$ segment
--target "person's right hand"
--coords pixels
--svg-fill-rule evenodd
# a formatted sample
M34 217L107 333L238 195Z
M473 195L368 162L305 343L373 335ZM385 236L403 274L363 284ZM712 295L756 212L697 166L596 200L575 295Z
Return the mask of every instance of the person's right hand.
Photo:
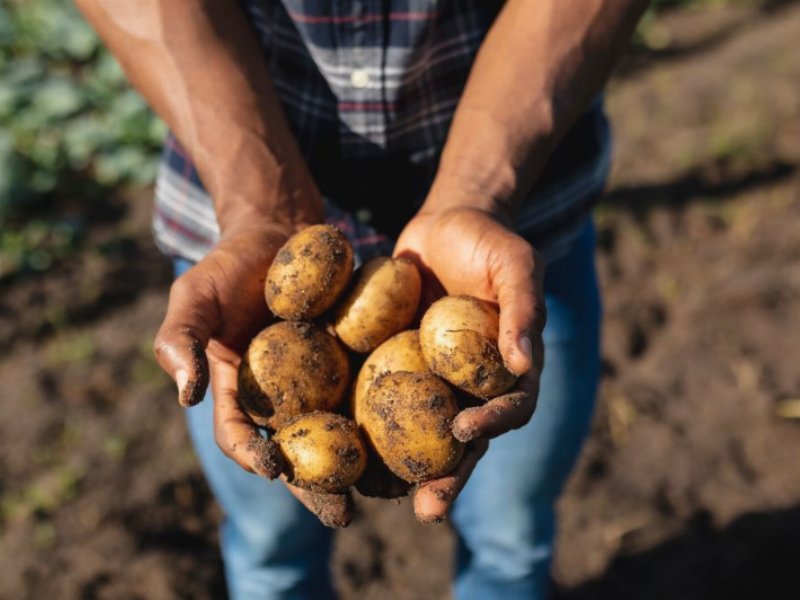
M260 435L256 426L240 408L237 399L237 374L240 360L250 341L271 319L264 297L264 283L268 269L278 250L302 225L268 225L244 226L225 236L208 255L174 282L170 292L167 314L155 339L154 349L159 364L177 382L179 403L187 408L203 400L210 379L214 404L214 427L217 444L226 455L248 471L270 478L279 476L282 464L274 445ZM289 490L326 525L334 527L346 526L351 519L352 500L348 494L320 494L300 489L287 483Z

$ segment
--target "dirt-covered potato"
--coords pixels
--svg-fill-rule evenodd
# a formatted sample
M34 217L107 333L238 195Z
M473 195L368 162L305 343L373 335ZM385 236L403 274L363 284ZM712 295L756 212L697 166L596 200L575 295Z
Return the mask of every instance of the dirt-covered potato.
M288 421L272 438L277 443L285 462L285 470L289 482L299 487L323 492L334 493L343 491L361 478L366 467L367 455L366 447L354 422L340 415L319 411L296 416Z
M354 385L351 401L351 411L356 422L360 424L366 394L373 381L379 376L386 373L402 371L420 373L428 372L428 367L421 350L418 330L407 330L388 339L372 352L364 363L359 372Z
M454 394L442 380L430 373L395 372L382 375L375 380L367 393L361 426L374 450L392 472L403 480L413 483L429 480L446 474L457 465L463 453L464 445L451 434L451 423L458 410Z
M315 325L301 322L278 322L262 330L252 341L240 364L238 382L238 398L243 410L259 425L277 429L294 416L318 410L333 410L341 403L349 383L350 372L348 358L345 351L335 338Z
M336 227L329 225L316 225L307 228L291 237L278 252L268 271L265 286L266 301L273 314L285 320L306 320L319 316L333 305L347 286L352 274L354 262L352 248L345 236Z
M334 328L337 335L342 342L356 352L366 353L371 351L388 338L406 328L414 318L419 302L421 290L421 278L414 263L404 258L377 257L364 264L355 272L355 283L337 309Z
M457 387L475 396L486 399L499 395L511 388L516 381L516 376L507 369L497 346L499 331L499 313L494 304L468 296L445 296L432 304L423 317L420 328L420 342L425 359L431 370Z

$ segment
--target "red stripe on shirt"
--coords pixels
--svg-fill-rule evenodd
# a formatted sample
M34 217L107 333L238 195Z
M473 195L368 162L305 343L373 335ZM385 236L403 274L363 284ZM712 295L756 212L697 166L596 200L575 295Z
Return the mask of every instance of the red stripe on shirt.
M383 102L378 101L374 102L341 102L337 104L338 109L345 112L354 111L381 111L385 109L394 110L395 106L394 102Z
M381 244L382 243L389 242L388 236L380 234L373 234L352 240L352 244L357 247Z
M334 16L326 15L322 16L308 15L289 11L289 15L295 21L312 24L337 23L362 22L369 22L380 21L388 17L389 20L400 21L415 21L432 19L436 16L437 12L398 12L390 13L385 16L381 14L376 14L345 16Z
M336 227L340 229L344 233L350 233L354 232L354 228L348 221L346 218L333 218L331 219L326 219L327 223Z
M170 216L156 204L155 211L159 219L171 229L178 232L183 236L199 243L209 245L214 243L213 240L199 234L195 231L187 227L180 222Z
M172 135L168 135L166 139L166 144L170 151L176 154L181 158L187 161L190 161L186 153L175 137Z

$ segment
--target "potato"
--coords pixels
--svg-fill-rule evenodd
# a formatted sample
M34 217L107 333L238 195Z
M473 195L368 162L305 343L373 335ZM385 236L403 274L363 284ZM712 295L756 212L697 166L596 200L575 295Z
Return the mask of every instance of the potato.
M499 331L499 313L494 304L468 296L445 296L432 304L423 317L420 328L420 341L424 357L431 370L457 387L475 396L485 399L497 396L511 388L516 381L516 376L507 369L497 346Z
M296 416L289 420L272 438L278 445L285 461L287 478L289 482L296 486L318 491L333 493L341 492L355 483L363 474L366 467L367 453L365 445L354 422L340 415L319 411Z
M353 271L353 250L345 236L333 225L316 225L307 228L291 237L278 252L268 271L265 286L266 301L273 314L285 320L309 320L322 314L334 304L347 286Z
M428 367L421 350L418 330L409 330L400 333L388 339L371 353L359 371L353 390L351 401L351 406L353 417L357 423L362 424L360 415L364 405L366 394L373 381L379 376L386 373L401 371L420 373L428 372Z
M404 258L377 257L362 265L355 274L355 283L336 310L334 329L338 337L346 346L359 353L369 353L388 338L404 329L412 322L418 306L421 290L421 280L419 272L413 262Z
M317 410L334 410L341 402L349 384L350 372L348 358L345 351L334 337L313 324L297 322L278 322L261 331L251 342L239 368L238 397L241 407L258 425L276 429L296 415Z
M453 392L442 380L430 373L395 372L382 375L375 380L367 393L361 424L372 447L385 464L395 475L410 483L426 481L446 474L457 465L463 453L464 445L451 434L451 423L458 410Z

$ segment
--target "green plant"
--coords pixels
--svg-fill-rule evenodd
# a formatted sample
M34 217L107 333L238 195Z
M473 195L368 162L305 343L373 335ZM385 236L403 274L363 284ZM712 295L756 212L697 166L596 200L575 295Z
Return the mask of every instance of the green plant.
M80 233L78 224L67 222L53 204L63 197L89 202L101 191L127 184L139 185L152 182L165 129L140 97L128 85L120 68L70 2L59 0L0 0L0 232L0 278L22 268L45 269L72 245Z

